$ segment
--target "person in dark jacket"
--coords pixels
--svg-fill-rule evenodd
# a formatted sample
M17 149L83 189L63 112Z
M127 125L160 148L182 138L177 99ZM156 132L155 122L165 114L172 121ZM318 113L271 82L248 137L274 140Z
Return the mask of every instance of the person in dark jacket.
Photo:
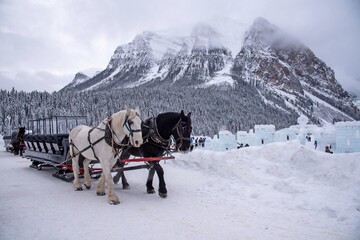
M330 150L329 146L326 146L325 148L325 152L333 154L331 153L334 153Z

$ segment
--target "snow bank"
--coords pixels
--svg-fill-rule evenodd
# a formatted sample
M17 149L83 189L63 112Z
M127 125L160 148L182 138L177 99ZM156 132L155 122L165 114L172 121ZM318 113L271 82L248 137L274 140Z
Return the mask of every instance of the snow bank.
M344 154L329 154L305 148L296 141L290 141L285 143L273 143L262 146L254 146L222 152L198 149L188 154L176 154L176 159L163 163L168 190L168 199L162 199L156 195L149 195L145 193L146 170L131 171L126 173L131 186L131 190L122 190L121 185L114 185L122 203L116 207L108 204L105 197L97 197L95 191L96 180L93 180L93 189L76 193L70 184L51 177L52 169L38 171L28 167L29 161L2 151L0 153L2 165L0 177L0 239L134 239L297 239L360 240L360 153Z

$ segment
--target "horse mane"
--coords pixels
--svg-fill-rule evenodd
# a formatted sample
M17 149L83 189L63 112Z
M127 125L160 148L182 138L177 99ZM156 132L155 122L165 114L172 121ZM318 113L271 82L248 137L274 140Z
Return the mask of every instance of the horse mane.
M176 124L179 121L181 114L176 112L165 112L167 113L162 113L157 116L156 118L157 128L159 132L160 135L164 138L169 138L171 134L172 129ZM167 124L164 123L166 122Z
M128 110L123 110L118 112L117 112L113 114L112 113L111 120L111 125L112 129L117 129L117 126L122 126L124 123L126 112Z
M156 117L159 118L167 117L170 118L180 118L180 113L174 112L164 112L166 113L161 113Z

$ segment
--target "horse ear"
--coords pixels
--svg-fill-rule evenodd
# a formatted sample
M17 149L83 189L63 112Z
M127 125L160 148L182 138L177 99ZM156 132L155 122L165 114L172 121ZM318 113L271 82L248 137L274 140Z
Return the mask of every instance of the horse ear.
M126 108L126 115L129 116L131 112L131 109L127 107Z
M191 113L190 111L187 115L188 119L189 118L191 117Z
M182 109L180 115L181 113L181 117L184 117L185 115L183 110Z
M137 105L135 109L135 110L140 118L141 115L140 110L140 109Z

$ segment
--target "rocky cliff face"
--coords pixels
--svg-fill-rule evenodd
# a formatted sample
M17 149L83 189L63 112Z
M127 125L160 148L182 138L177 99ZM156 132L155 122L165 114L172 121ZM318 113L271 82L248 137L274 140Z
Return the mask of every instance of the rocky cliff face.
M77 72L79 73L76 73L74 78L69 84L64 87L61 91L70 90L71 90L75 89L78 85L83 83L89 80L90 78L90 77L81 72Z
M135 37L132 42L118 47L115 51L106 69L89 79L66 87L77 91L98 90L110 90L123 88L144 87L206 87L214 85L224 88L237 88L244 86L254 86L258 89L257 93L266 104L272 104L286 111L295 110L299 114L304 114L314 121L321 120L331 121L335 118L340 119L360 119L359 111L352 103L351 97L336 80L334 72L308 48L271 23L262 18L257 18L243 36L243 41L240 43L238 34L233 38L221 31L220 23L215 27L205 24L197 24L188 34L175 36L165 33L144 32ZM240 49L239 52L233 52L229 49ZM239 48L233 48L237 41ZM226 29L231 29L228 25Z

